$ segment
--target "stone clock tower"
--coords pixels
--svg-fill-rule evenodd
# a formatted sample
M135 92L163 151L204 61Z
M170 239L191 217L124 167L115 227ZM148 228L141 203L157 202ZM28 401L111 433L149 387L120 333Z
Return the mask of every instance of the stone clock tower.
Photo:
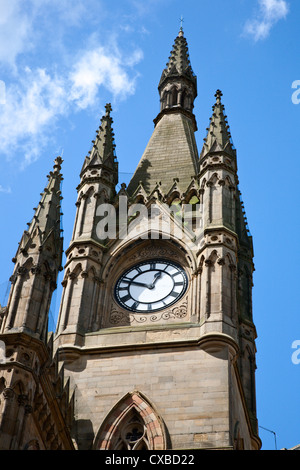
M118 174L110 105L106 109L91 152L85 159L78 188L77 211L72 241L66 253L67 259L63 283L64 287L55 343L59 356L76 391L74 435L79 449L253 449L261 447L257 429L255 394L255 328L252 317L251 299L253 264L252 240L247 230L238 184L236 151L233 145L221 97L222 93L218 90L204 145L199 156L195 138L197 127L193 109L197 91L197 80L190 63L187 42L181 29L176 39L166 68L163 72L159 83L160 111L154 122L154 131L129 185L116 192Z
M129 184L118 189L118 163L116 158L111 105L107 104L91 150L83 163L78 188L77 209L72 238L66 253L62 296L57 327L51 348L47 342L47 314L61 259L62 247L58 222L60 215L60 172L61 158L57 161L36 216L19 249L9 305L1 310L2 338L14 354L38 357L37 365L31 368L16 357L4 365L5 373L0 381L0 412L0 430L5 429L5 441L0 448L21 448L25 446L48 449L113 450L243 449L255 450L260 448L256 410L255 380L256 332L252 317L253 249L245 218L237 174L237 156L232 141L220 90L216 92L213 110L203 147L198 153L195 136L197 125L193 110L197 92L197 80L190 63L187 42L181 27L159 83L160 110L154 121L154 130ZM22 373L27 381L17 396L26 397L27 409L33 411L23 423L18 400L10 401ZM73 401L62 399L64 382Z

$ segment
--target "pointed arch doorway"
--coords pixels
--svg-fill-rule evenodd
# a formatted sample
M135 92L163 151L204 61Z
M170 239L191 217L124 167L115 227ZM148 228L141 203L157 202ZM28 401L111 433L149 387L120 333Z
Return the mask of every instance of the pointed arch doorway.
M95 442L94 448L100 450L162 450L166 449L166 431L164 423L146 397L139 392L135 391L127 394L114 406L105 419L98 432Z

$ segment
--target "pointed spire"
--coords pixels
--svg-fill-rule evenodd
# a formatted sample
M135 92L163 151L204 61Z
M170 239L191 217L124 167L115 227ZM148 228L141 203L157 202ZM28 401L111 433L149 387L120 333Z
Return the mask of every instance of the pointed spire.
M198 130L195 117L193 113L194 106L194 102L197 96L197 78L192 69L188 51L188 46L184 34L182 26L175 40L168 63L162 73L158 88L160 99L160 112L154 120L155 127L162 117L167 114L179 113L183 114L193 121L194 131Z
M38 229L42 243L46 240L50 233L50 232L54 232L56 238L61 240L61 200L63 199L61 193L61 185L63 178L61 172L61 166L63 162L62 158L59 155L55 160L53 169L47 177L48 179L48 184L41 195L41 199L37 208L34 208L35 212L32 221L28 224L30 228L24 233L28 236L24 238L30 238L34 233L36 229Z
M159 90L167 79L178 78L184 78L192 82L196 93L197 87L197 79L192 69L189 56L187 40L184 36L182 25L179 32L175 40L172 51L165 69L162 74L159 85Z
M210 119L210 124L207 130L207 136L204 140L204 145L202 150L201 157L212 151L219 150L225 150L230 153L234 152L234 148L229 127L227 120L227 117L225 113L225 108L221 101L221 98L223 95L221 91L218 89L215 95L216 99L216 102L212 108L213 112L212 116Z
M105 107L106 112L105 113L101 120L101 124L96 133L96 137L95 141L92 141L93 145L90 155L86 157L82 170L81 174L88 168L103 165L112 170L117 171L117 162L115 152L115 145L113 127L112 129L113 120L110 114L112 110L111 104L109 102Z
M46 342L49 309L53 292L56 288L58 272L62 269L61 265L63 250L63 239L61 235L61 183L63 179L61 173L61 165L63 161L61 157L57 157L54 162L54 167L48 176L48 184L41 195L41 199L35 211L33 218L28 227L24 232L14 259L15 267L14 272L11 278L12 283L7 308L7 317L5 321L5 331L11 332L24 331Z

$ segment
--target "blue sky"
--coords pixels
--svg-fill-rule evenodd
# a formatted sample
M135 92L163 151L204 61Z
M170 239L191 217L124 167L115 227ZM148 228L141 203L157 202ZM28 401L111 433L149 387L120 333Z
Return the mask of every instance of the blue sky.
M107 102L112 102L117 155L120 169L120 182L128 183L153 131L153 120L160 111L157 86L179 28L181 14L184 19L183 28L188 42L192 67L198 78L198 96L194 106L198 125L197 140L200 152L214 101L215 90L221 89L234 143L237 150L240 186L251 233L254 239L255 267L253 296L254 316L258 334L257 345L257 401L259 425L276 433L278 448L291 447L300 443L299 406L300 366L292 362L293 342L300 339L299 316L299 194L297 177L300 169L300 92L299 32L300 6L298 0L213 0L110 0L0 0L0 203L2 223L0 233L1 248L0 303L5 303L6 284L13 270L12 260L22 234L31 218L56 156L63 156L63 224L66 250L70 240L75 214L76 189L83 160L89 151ZM274 434L260 428L264 449L275 449ZM53 303L52 316L56 318L61 292L59 286Z

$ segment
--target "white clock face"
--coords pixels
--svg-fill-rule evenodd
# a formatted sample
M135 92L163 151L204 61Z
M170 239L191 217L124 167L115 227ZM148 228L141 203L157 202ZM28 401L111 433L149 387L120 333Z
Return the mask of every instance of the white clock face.
M140 263L126 271L118 280L115 289L115 297L120 305L130 311L148 313L163 309L173 304L182 297L187 287L187 276L184 270L178 265L172 262L159 260L153 260Z

